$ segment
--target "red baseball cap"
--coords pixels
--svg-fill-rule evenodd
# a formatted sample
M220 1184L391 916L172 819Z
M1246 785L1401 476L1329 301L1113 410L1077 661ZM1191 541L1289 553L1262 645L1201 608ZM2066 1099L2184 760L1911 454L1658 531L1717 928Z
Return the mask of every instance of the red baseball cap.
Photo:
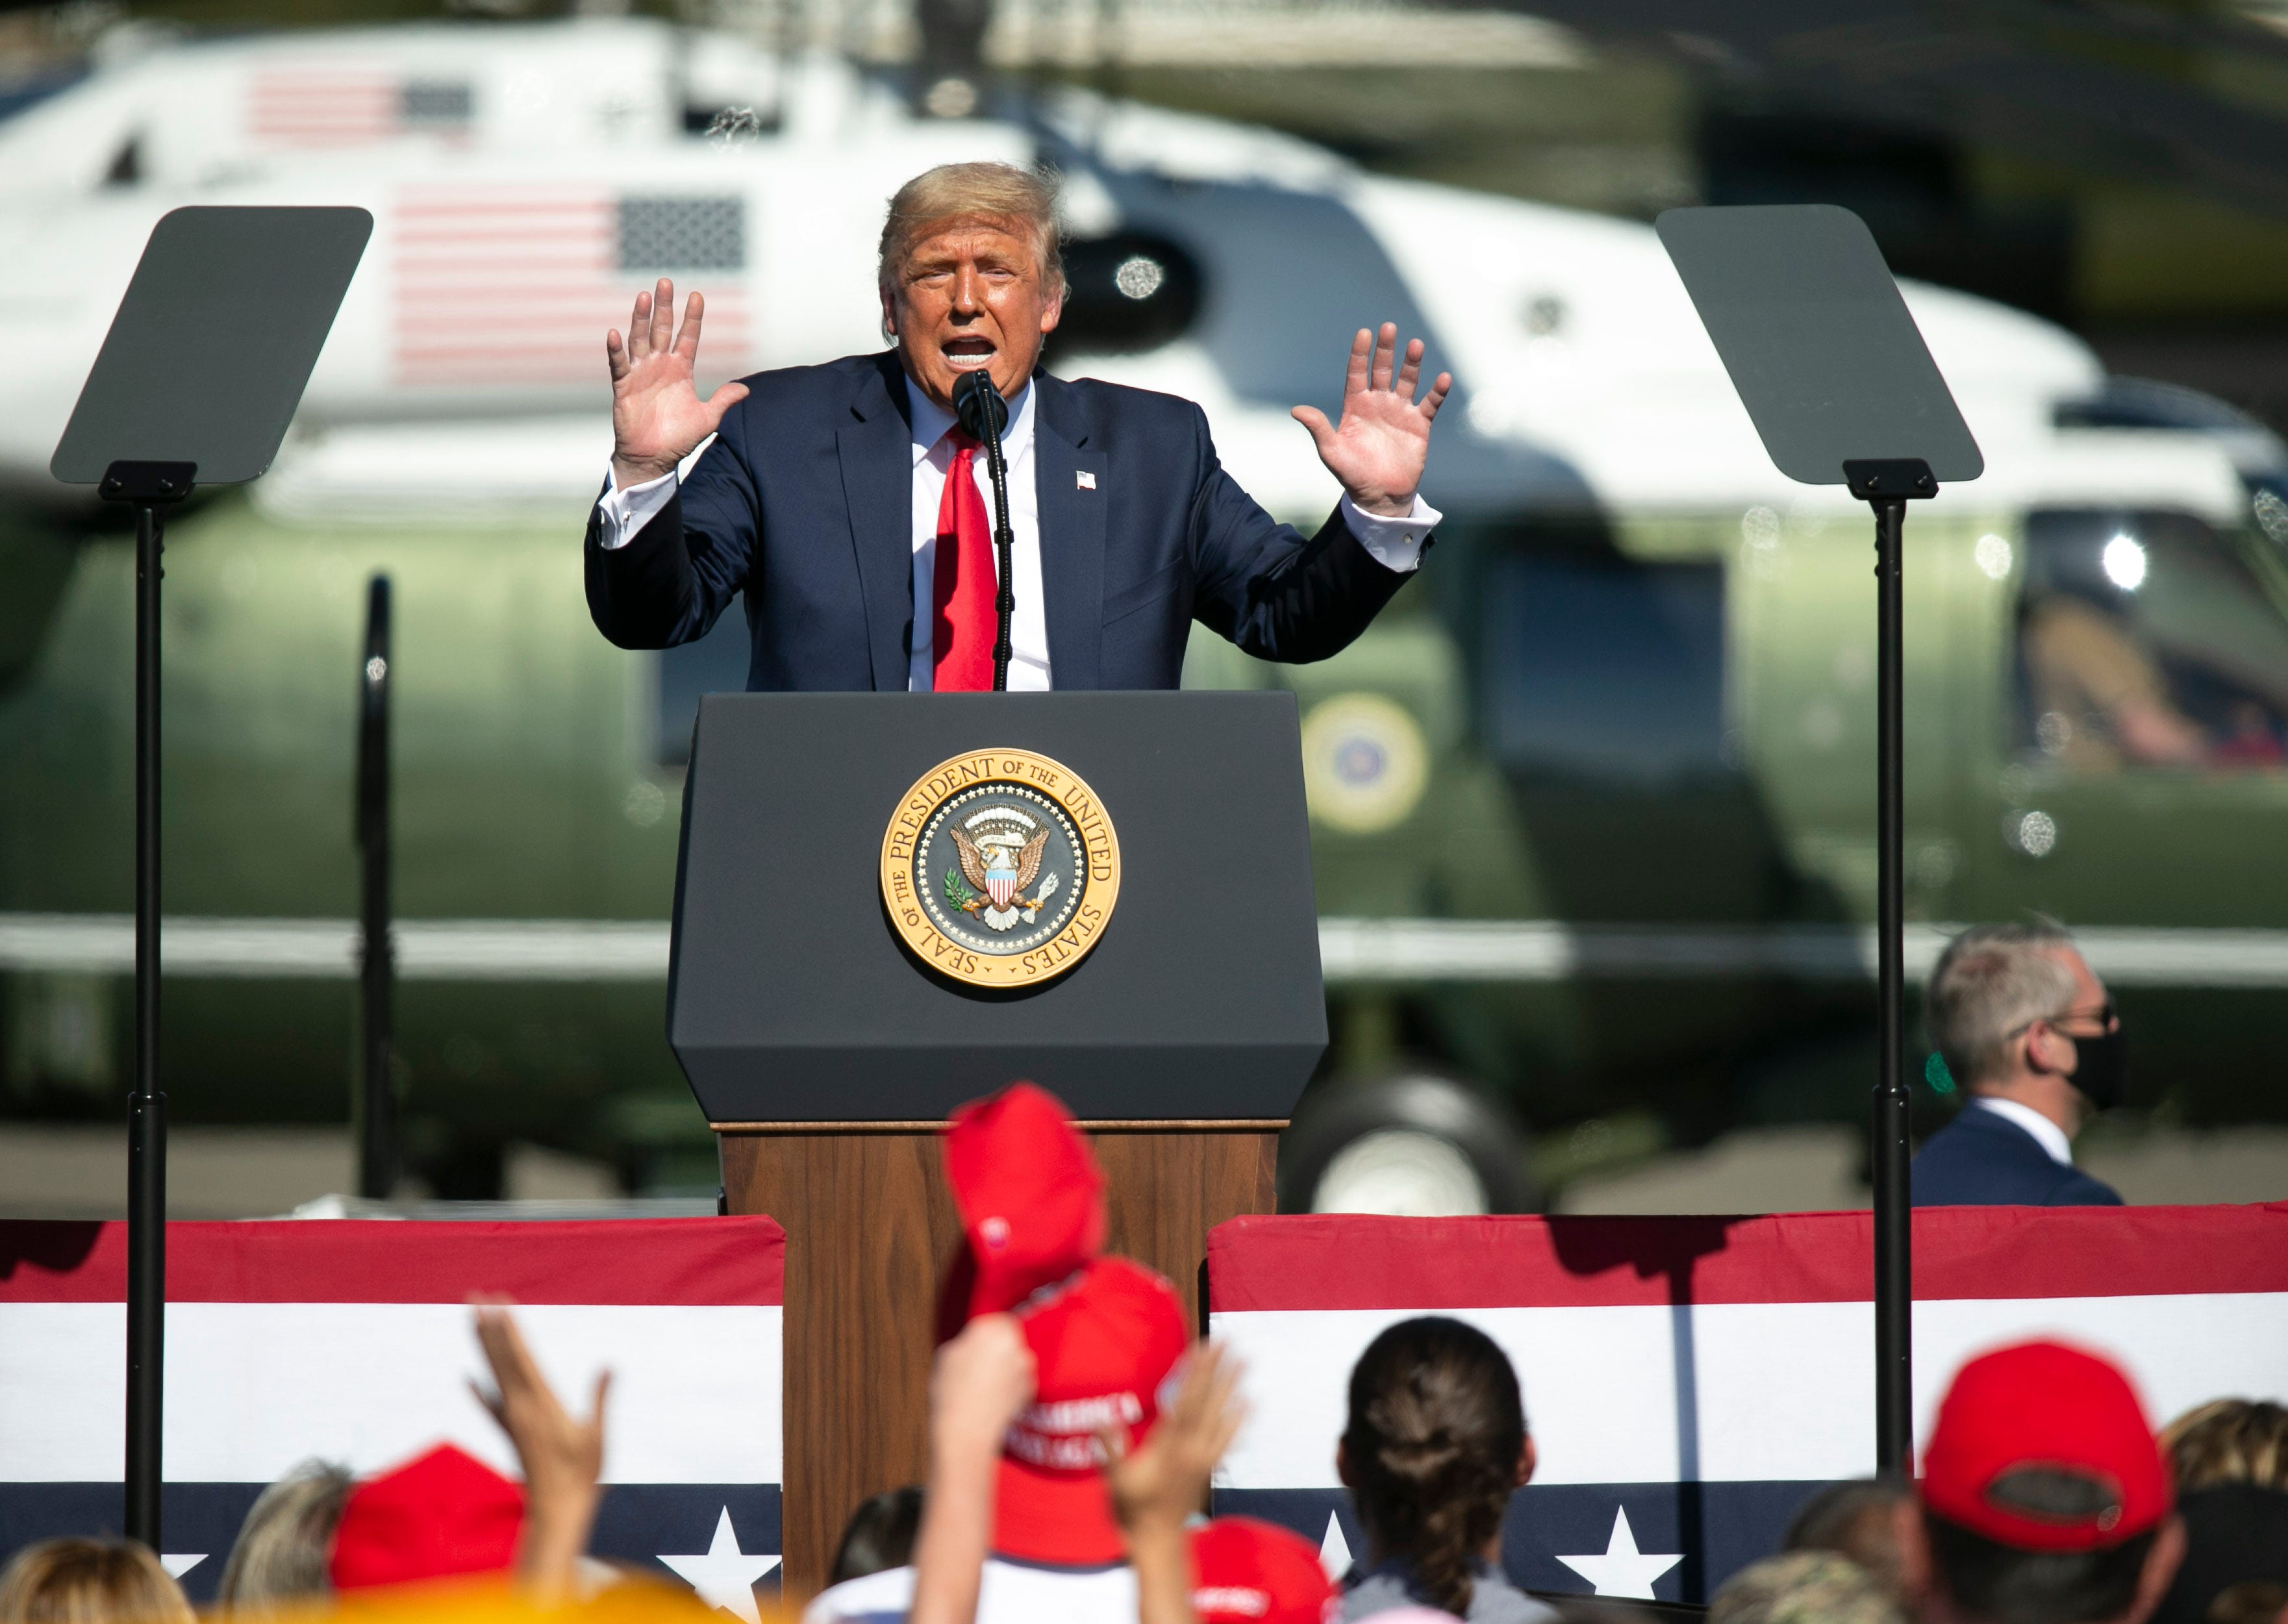
M2054 1342L2037 1340L1986 1354L1962 1367L1942 1402L1925 1455L1919 1493L1929 1512L1998 1543L2031 1552L2079 1552L2110 1547L2157 1526L2173 1509L2172 1477L2135 1390L2113 1363L2089 1352ZM2035 1472L2083 1480L2090 1491L2077 1503L2057 1509L2057 1495L2030 1495L2012 1479Z
M1338 1591L1323 1567L1318 1549L1301 1536L1283 1527L1251 1517L1222 1517L1194 1529L1189 1539L1194 1573L1193 1607L1202 1624L1324 1624L1337 1614Z
M999 1470L994 1540L997 1551L1023 1559L1076 1566L1118 1563L1125 1553L1101 1477L1098 1432L1124 1426L1132 1443L1141 1440L1159 1414L1163 1386L1188 1345L1184 1314L1172 1287L1156 1273L1125 1258L1099 1258L1107 1230L1104 1179L1088 1143L1056 1097L1027 1081L955 1112L944 1139L945 1167L966 1241L949 1268L939 1306L941 1341L978 1313L1008 1311L1017 1316L1036 1363L1036 1398L1009 1430Z
M1067 1284L1044 1291L1014 1310L1036 1362L1036 1395L1006 1435L997 1482L994 1544L999 1553L1025 1560L1073 1565L1112 1564L1124 1560L1124 1549L1102 1478L1098 1433L1124 1428L1132 1445L1141 1441L1156 1421L1188 1342L1183 1311L1172 1287L1160 1275L1124 1257L1090 1261Z
M441 1444L409 1462L355 1485L346 1499L329 1562L334 1588L344 1591L507 1570L512 1565L526 1509L522 1488L450 1444Z
M1019 1082L986 1099L963 1106L951 1117L943 1145L946 1172L967 1244L967 1259L957 1257L944 1307L951 1312L951 1329L975 1314L1012 1310L1037 1291L1065 1279L1097 1255L1104 1244L1107 1224L1103 1177L1087 1142L1057 1098L1029 1082Z

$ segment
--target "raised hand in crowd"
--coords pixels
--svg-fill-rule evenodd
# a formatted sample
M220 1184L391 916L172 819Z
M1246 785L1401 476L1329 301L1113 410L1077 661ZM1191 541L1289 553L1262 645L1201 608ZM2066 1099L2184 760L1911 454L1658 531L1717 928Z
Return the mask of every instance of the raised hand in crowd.
M615 484L623 488L665 475L717 430L723 414L749 393L745 384L726 383L703 402L696 396L695 376L703 312L703 296L695 291L689 296L680 332L675 329L673 282L662 277L654 291L637 295L625 341L616 329L606 335L606 352L612 381L615 447L612 463Z
M1291 415L1309 431L1323 462L1358 507L1368 513L1396 518L1410 514L1426 465L1431 425L1451 387L1451 375L1441 371L1419 401L1415 398L1425 347L1420 338L1409 340L1394 383L1396 324L1385 321L1378 332L1362 328L1355 335L1349 355L1339 423L1331 424L1316 407L1295 406Z
M508 1436L520 1462L528 1506L518 1557L518 1575L534 1593L550 1598L571 1594L580 1557L585 1550L600 1499L609 1370L597 1375L588 1416L580 1420L568 1413L548 1385L503 1299L492 1298L474 1303L474 1327L493 1375L495 1389L489 1393L473 1381L471 1389Z
M914 1554L915 1588L908 1624L971 1624L975 1617L983 1565L990 1549L997 1466L1007 1429L1034 1396L1036 1362L1015 1318L1006 1314L984 1314L973 1319L936 1354L930 1386L929 1465Z
M1186 1522L1204 1507L1213 1471L1245 1419L1246 1406L1236 1392L1243 1366L1219 1345L1203 1340L1194 1347L1174 1401L1145 1440L1132 1450L1124 1432L1108 1431L1099 1436L1105 1453L1108 1487L1137 1579L1140 1624L1195 1624Z

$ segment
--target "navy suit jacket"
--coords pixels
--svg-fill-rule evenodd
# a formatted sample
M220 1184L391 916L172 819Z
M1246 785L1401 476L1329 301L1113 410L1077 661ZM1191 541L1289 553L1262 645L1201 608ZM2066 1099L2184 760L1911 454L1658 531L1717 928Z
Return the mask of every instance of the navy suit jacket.
M2121 1197L2109 1186L2076 1168L2055 1162L2031 1135L1998 1113L1966 1105L1953 1121L1933 1135L1912 1161L1911 1171L1911 1201L1915 1207L1960 1205L2093 1206L2123 1204Z
M591 512L584 553L587 598L597 628L623 648L664 648L703 637L735 594L743 594L751 639L749 690L905 690L914 625L910 432L905 376L892 352L757 374L672 501L618 550L602 548L600 509ZM1065 381L1036 372L1035 453L1050 681L1056 690L1175 688L1191 621L1198 620L1251 654L1284 662L1324 659L1350 643L1409 577L1378 562L1334 514L1312 539L1271 519L1219 466L1203 412L1187 400L1090 380Z

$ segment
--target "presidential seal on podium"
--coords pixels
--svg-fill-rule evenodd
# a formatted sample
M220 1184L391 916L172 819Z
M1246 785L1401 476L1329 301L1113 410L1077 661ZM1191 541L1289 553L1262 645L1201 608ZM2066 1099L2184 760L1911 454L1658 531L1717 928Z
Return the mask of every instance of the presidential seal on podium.
M1029 750L988 749L949 758L925 773L901 800L883 838L881 894L894 930L922 963L951 978L974 986L1006 988L1045 984L1069 970L1092 949L1112 915L1121 880L1119 848L1111 821L1092 789L1063 764Z

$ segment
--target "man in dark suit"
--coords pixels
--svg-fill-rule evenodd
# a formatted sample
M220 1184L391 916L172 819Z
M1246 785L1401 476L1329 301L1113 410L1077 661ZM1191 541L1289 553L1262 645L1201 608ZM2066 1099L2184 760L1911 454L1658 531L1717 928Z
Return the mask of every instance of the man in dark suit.
M1199 408L1170 395L1041 374L1036 364L1064 297L1053 191L1033 172L983 163L948 165L911 180L893 199L881 244L879 291L890 352L755 375L699 400L693 384L703 302L693 293L678 334L670 282L637 299L628 338L608 336L616 434L610 479L588 523L585 580L592 619L608 638L625 648L666 647L703 636L735 595L742 595L752 638L750 689L967 690L991 687L997 586L984 452L954 424L953 390L964 373L983 372L1010 408L1005 433L1014 598L1007 685L1011 689L1173 688L1194 619L1267 660L1316 661L1347 646L1416 568L1439 516L1418 496L1432 422L1451 384L1442 373L1418 401L1422 341L1397 354L1394 325L1355 336L1339 424L1309 407L1294 409L1345 495L1312 538L1275 522L1222 471ZM712 436L686 479L676 468Z
M1974 927L1954 939L1941 956L1926 992L1927 1022L1934 1046L1967 1097L1959 1116L1927 1141L1911 1165L1911 1199L1915 1205L2121 1205L2117 1192L2072 1166L2070 1142L2089 1113L2121 1101L2125 1086L2125 1052L2120 1024L2104 988L2062 929L2046 923Z

